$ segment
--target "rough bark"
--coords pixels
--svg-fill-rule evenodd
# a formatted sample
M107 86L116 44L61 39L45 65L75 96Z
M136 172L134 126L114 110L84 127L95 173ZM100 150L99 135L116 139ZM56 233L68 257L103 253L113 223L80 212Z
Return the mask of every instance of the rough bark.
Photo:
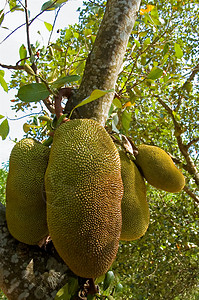
M57 292L67 281L68 268L58 255L51 243L49 245L47 249L43 249L38 246L29 246L21 243L14 239L9 233L6 225L5 216L5 208L0 202L0 278L0 287L9 299L16 300L31 299L29 300L44 299L48 300L54 298Z
M38 247L28 246L18 242L9 233L6 225L5 216L5 208L0 204L0 287L8 297L8 299L19 300L27 299L31 300L40 299L53 299L56 293L67 281L68 268L59 257L56 252L51 249L47 251ZM140 0L108 0L107 6L103 20L92 51L88 57L82 82L79 90L75 93L74 98L75 102L79 102L87 96L95 89L101 89L105 90L115 88L116 81L120 70L128 41L137 13L140 4ZM114 94L110 92L108 95L78 110L80 118L94 118L104 125Z
M115 88L117 78L122 66L124 56L131 31L136 18L140 3L140 0L108 0L105 14L98 33L92 50L87 59L84 75L79 89L73 97L73 100L76 104L91 94L91 92L95 89L107 90ZM92 118L104 125L107 117L110 106L114 96L114 91L97 100L79 108L78 109L78 116L81 118ZM66 107L70 112L71 108Z

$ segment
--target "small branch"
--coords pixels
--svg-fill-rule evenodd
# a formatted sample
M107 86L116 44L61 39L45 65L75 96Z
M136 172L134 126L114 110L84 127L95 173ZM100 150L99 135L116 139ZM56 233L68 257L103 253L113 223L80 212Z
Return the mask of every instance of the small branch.
M194 179L196 184L199 185L199 173L191 157L188 152L188 146L184 144L181 136L182 130L181 126L176 120L173 114L173 110L158 96L160 95L154 95L160 104L164 107L171 117L173 121L175 132L177 133L176 136L177 141L179 149L184 157L187 163L186 168L190 175L193 175Z
M29 22L29 26L41 15L48 9L55 4L58 0L56 0L44 10L42 11L38 14ZM25 25L27 24L25 23L24 23L20 25L12 31L11 32L11 33L4 38L0 43L1 44L11 36L12 34Z
M25 11L26 25L27 40L27 44L30 57L31 57L32 53L30 42L30 38L29 27L29 22L28 11L27 4L27 0L25 0L25 8L24 6Z
M195 142L196 144L199 140L199 138L198 138L191 140L186 146L188 150Z
M19 70L25 69L23 68L25 67L18 65L14 66L10 65L5 65L0 63L0 67L8 69Z
M199 199L186 185L183 189L187 194L199 204Z
M55 112L57 119L58 120L63 114L63 109L61 105L61 102L63 97L67 97L69 99L71 95L71 88L62 88L61 90L60 88L58 95L57 95L54 97L55 101Z
M195 75L199 72L199 62L194 68L192 71L191 75L190 75L186 81L182 86L180 89L180 90L184 90L186 85L187 84L194 80ZM175 109L173 110L177 111L178 111L178 110L180 107L182 100L183 96L180 92L179 96L178 103Z
M52 35L55 25L58 15L61 9L61 7L59 7L58 11L56 13L53 24L53 27L50 34L48 42L48 46L49 46Z

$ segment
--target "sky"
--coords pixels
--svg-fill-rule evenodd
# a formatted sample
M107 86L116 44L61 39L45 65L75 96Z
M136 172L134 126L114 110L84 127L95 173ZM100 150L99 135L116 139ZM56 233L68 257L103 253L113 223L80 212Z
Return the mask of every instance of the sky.
M24 13L21 11L7 14L2 24L2 26L10 28L8 29L4 29L0 27L0 64L15 65L19 59L19 49L22 44L27 45L25 25L13 34L5 41L2 44L1 42L11 31L20 25L25 21ZM6 93L0 85L0 115L6 116L9 120L10 130L9 136L3 142L0 136L0 169L9 159L10 153L14 145L13 141L15 138L19 139L23 139L23 125L26 120L25 118L17 120L10 120L11 119L16 119L16 113L9 108L11 104L10 100L14 99L17 92L16 90L12 90ZM83 0L69 0L62 8L57 19L56 25L51 40L53 43L59 36L56 29L62 29L71 24L78 22L78 14L77 10L82 4ZM52 24L55 16L55 10L50 12L46 12L40 16L38 20L34 21L30 27L30 39L33 45L37 39L42 44L46 45L50 34L44 25L44 21ZM39 13L43 3L47 2L47 0L28 0L28 6L30 13L30 18L32 18ZM5 80L8 82L10 78L11 71L4 69L5 73ZM7 0L0 0L0 11L4 6ZM26 114L18 113L17 118L24 116ZM37 34L39 30L41 34Z

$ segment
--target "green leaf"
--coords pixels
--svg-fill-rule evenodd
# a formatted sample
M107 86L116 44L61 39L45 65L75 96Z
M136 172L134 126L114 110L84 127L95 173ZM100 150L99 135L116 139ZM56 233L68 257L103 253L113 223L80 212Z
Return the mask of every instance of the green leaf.
M0 84L6 93L7 91L8 93L8 86L6 82L3 77L3 76L0 75Z
M151 42L150 38L149 37L147 38L146 39L143 44L143 47L146 48Z
M68 281L69 287L68 285L68 290L70 295L74 295L78 289L79 287L78 280L77 278L69 277Z
M111 283L114 279L114 277L115 277L113 272L112 271L108 271L105 276L104 284L103 285L103 289L104 291L109 287Z
M44 24L48 31L52 31L53 27L52 24L49 23L44 21Z
M121 101L117 98L114 98L112 103L113 103L116 107L121 109L122 107Z
M122 115L122 125L125 131L128 132L129 128L130 128L131 116L132 116L131 112L129 112L126 110L125 109Z
M154 67L148 75L147 78L150 79L155 80L159 78L163 75L163 71L162 69L158 67Z
M0 125L0 135L2 138L2 140L5 140L9 133L9 126L8 121L6 118Z
M59 5L64 3L68 1L69 0L57 0L57 2L55 3L59 4Z
M67 282L57 293L54 299L55 300L70 300L71 297L69 293L69 287L68 289L69 284Z
M183 57L183 52L179 44L177 43L176 42L174 46L175 52L175 56L179 59Z
M4 13L3 13L0 18L0 25L1 25L4 19Z
M41 10L41 11L45 11L43 10L48 11L56 9L55 8L54 1L51 0L46 2L42 5Z
M163 55L164 55L168 52L170 44L169 46L169 43L166 43L164 46L163 51Z
M12 10L16 5L16 0L10 0L9 3L10 10Z
M0 115L0 119L4 118L4 116L2 115Z
M117 284L115 288L115 292L118 293L122 291L123 289L123 285L121 283L117 283Z
M45 11L43 10L49 11L54 10L59 7L64 3L68 1L69 0L57 0L56 2L56 4L54 0L52 0L45 2L42 6L41 11Z
M35 102L46 99L50 94L50 93L47 88L43 83L30 83L32 84L25 85L20 88L17 95L19 99L25 102Z
M134 41L137 47L139 48L140 46L140 42L138 40L134 39Z
M57 88L57 89L63 86L67 83L69 83L80 80L81 77L78 75L71 75L67 76L59 78L51 84L52 89L53 88Z
M27 56L27 52L26 48L24 44L23 43L19 49L19 53L21 61L22 60L26 58ZM24 63L23 61L22 63Z
M97 89L93 91L90 96L81 101L78 105L73 108L70 114L69 118L69 120L71 116L73 111L77 108L89 103L101 97L110 92L114 92L114 89L106 90L101 90Z

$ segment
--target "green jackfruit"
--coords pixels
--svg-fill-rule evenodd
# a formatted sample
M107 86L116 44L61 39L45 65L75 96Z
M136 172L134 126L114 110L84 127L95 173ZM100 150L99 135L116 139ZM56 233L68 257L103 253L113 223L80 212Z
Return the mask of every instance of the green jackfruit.
M121 161L121 169L122 179L124 187L124 193L121 204L122 210L122 229L120 239L121 240L129 241L137 239L144 235L148 227L149 223L149 217L150 215L149 208L146 197L146 188L144 180L138 169L134 163L128 158L127 154L122 151L119 152Z
M74 273L82 277L89 278L95 278L107 272L111 265L116 255L118 248L122 222L121 215L121 201L123 194L123 186L121 176L121 170L119 154L112 140L104 128L94 120L89 119L79 119L66 122L59 127L55 133L51 150L48 167L45 176L45 182L47 201L47 219L50 235L57 251L65 262Z
M17 143L12 150L9 163L9 170L6 189L6 216L8 228L13 237L21 242L32 245L36 244L43 238L48 235L46 215L46 206L45 197L43 196L44 184L44 176L48 162L50 149L38 142L30 138L25 138Z
M155 187L169 192L174 192L172 193L178 192L182 190L185 184L185 180L183 174L179 170L174 164L171 158L165 151L158 147L154 146L144 145L145 144L138 146L138 154L136 158L135 162L142 172L148 183Z

